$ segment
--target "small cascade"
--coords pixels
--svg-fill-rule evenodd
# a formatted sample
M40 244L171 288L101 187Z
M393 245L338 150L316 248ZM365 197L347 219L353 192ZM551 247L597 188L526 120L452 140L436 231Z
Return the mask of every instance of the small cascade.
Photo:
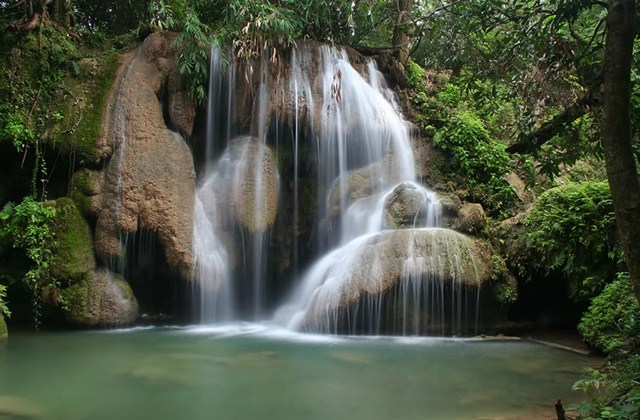
M467 328L477 310L478 289L486 270L475 265L477 245L465 236L438 227L442 209L436 193L417 183L409 124L403 119L392 93L372 59L360 64L351 64L347 50L305 42L271 64L262 60L257 69L232 62L223 70L219 49L213 48L206 161L200 177L195 208L194 233L199 298L203 323L227 317L260 320L276 309L275 321L294 329L334 333L454 334ZM290 296L278 309L275 305L288 289Z

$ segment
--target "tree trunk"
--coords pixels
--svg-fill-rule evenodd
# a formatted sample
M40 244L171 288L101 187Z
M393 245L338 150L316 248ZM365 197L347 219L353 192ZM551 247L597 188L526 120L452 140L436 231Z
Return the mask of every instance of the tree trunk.
M618 230L630 275L638 299L640 302L640 180L638 175L631 142L630 97L631 90L630 75L632 61L636 14L635 0L610 0L604 62L604 101L603 146L607 175L611 191Z
M413 3L412 0L398 0L397 3L398 14L394 28L392 43L395 50L394 53L395 57L404 65L407 61L409 57L409 46L410 38L408 29L408 25L410 21L411 7Z

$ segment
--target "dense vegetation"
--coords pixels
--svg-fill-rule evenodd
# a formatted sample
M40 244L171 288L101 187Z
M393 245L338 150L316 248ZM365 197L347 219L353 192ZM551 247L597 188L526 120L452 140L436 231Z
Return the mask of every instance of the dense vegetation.
M577 306L586 310L577 328L587 342L612 357L608 373L594 372L577 386L593 394L591 402L580 407L583 418L636 418L640 398L638 348L640 287L636 232L639 192L636 165L640 127L640 68L629 61L640 52L636 23L637 5L629 0L512 1L508 0L438 1L325 0L135 0L109 3L101 0L0 0L0 145L5 172L0 173L0 262L0 315L11 316L7 293L23 284L32 296L34 317L39 323L42 289L55 288L58 280L51 267L57 242L53 239L57 208L46 202L67 192L51 192L48 183L66 169L55 168L61 154L71 168L96 165L93 147L108 85L115 71L117 53L137 43L152 31L180 31L174 42L180 49L179 66L196 101L205 102L209 44L233 45L233 52L242 59L275 58L278 47L306 38L354 46L365 54L393 57L384 70L396 75L400 91L407 99L407 113L419 128L423 139L441 154L427 181L462 200L480 203L491 217L483 233L502 254L506 267L519 282L536 281L531 274L565 283ZM79 88L95 92L85 114L74 114ZM93 61L99 63L100 72L87 70ZM632 182L619 178L620 173L631 173Z

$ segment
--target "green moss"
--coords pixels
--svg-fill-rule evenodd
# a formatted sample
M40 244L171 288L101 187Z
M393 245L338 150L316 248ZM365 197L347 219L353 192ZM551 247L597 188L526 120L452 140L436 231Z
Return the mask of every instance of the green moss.
M80 319L84 319L86 315L89 290L91 283L91 275L89 274L83 277L80 281L60 291L60 297L62 302L64 302L63 306L68 318L76 320Z
M68 91L57 112L63 119L52 129L52 140L65 152L79 154L81 158L94 163L98 161L96 142L100 134L102 120L108 96L118 68L118 54L114 51L100 57L84 59L74 66L77 76L65 79Z
M59 198L53 204L57 212L52 223L56 245L51 265L52 274L56 277L71 283L76 282L95 269L95 262L91 235L88 225L71 199L67 198Z
M91 197L94 193L94 192L91 180L91 171L87 169L82 169L73 175L71 183L71 198L82 215L86 217L90 214L91 201Z

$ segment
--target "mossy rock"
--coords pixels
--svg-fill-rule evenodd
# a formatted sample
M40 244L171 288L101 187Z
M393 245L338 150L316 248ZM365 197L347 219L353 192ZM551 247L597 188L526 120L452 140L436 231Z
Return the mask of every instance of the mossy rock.
M134 322L138 315L138 303L129 284L121 277L104 269L99 269L81 282L71 286L61 292L61 296L65 303L64 307L66 319L74 324L91 327L103 327L125 325Z
M8 338L8 331L6 323L2 314L0 312L0 341L4 340Z
M97 152L96 143L101 131L101 125L109 92L115 79L119 65L118 54L113 51L96 57L83 59L73 65L76 75L68 77L63 81L67 92L55 112L63 118L50 129L49 139L65 153L72 153L79 157L79 163L96 164L99 159Z
M97 194L92 177L97 173L88 169L82 169L73 174L71 185L71 192L70 196L76 205L81 214L85 217L89 217L91 214L91 197Z
M91 232L87 223L73 201L68 198L59 198L53 202L56 212L52 225L56 245L51 265L52 274L56 277L64 280L69 284L79 281L96 269Z

